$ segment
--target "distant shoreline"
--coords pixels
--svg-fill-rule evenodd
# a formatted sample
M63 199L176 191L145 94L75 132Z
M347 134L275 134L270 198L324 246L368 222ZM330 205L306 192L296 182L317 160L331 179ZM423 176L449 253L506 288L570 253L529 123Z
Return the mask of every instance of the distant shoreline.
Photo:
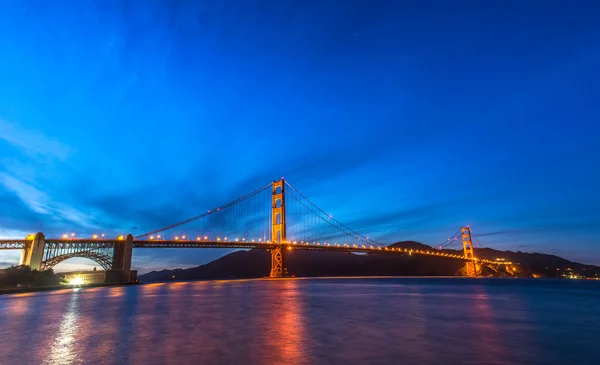
M7 294L15 294L40 292L82 288L82 289L100 287L115 287L135 285L146 285L176 283L199 282L236 282L259 281L272 281L311 280L335 280L378 279L444 279L477 280L487 279L496 280L516 280L539 281L545 280L560 281L597 281L597 279L586 278L588 279L567 280L563 278L535 278L513 277L477 277L455 276L327 276L323 277L294 277L272 278L271 277L249 278L196 279L184 280L153 281L121 284L93 284L74 286L55 286L5 289L0 289L0 295Z

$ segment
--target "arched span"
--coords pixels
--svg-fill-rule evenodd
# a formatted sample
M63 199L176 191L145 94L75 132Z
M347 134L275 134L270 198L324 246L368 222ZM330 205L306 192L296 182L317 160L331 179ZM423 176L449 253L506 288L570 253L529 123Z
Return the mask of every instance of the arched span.
M97 263L105 270L110 270L112 266L112 256L96 252L90 251L80 251L67 254L60 255L43 261L41 269L44 270L50 269L62 262L68 259L78 257L86 258L91 260Z

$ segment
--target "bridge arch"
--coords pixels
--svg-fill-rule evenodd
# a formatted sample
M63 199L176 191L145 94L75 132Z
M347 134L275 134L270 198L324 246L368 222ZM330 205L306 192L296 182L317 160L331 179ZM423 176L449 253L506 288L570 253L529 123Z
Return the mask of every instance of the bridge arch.
M112 266L112 262L113 260L112 255L110 256L106 254L90 251L78 251L49 258L42 262L41 270L45 270L50 269L62 262L69 259L77 257L86 258L91 260L97 263L105 270L110 270Z

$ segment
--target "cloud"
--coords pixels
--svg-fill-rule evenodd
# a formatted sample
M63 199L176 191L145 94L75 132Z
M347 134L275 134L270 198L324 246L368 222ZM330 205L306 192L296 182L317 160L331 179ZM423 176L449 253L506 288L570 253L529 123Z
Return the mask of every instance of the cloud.
M48 196L44 193L38 190L32 186L5 173L0 173L0 181L6 189L13 192L16 195L33 211L40 214L50 214L49 206L50 202Z
M18 239L24 238L28 235L32 233L25 230L17 229L10 229L0 228L0 239L7 239L20 238Z
M50 220L66 223L74 224L79 227L87 229L97 229L98 227L94 222L93 217L65 204L53 201L46 193L27 183L5 173L0 173L0 182L7 190L11 192L31 211L38 215L48 216Z
M524 227L502 230L478 233L473 233L480 237L487 237L496 236L513 235L555 233L562 233L582 231L589 233L590 232L600 232L600 222L571 222L567 220L563 220L559 222L551 222L544 224L533 224L528 227Z
M0 119L0 139L12 145L21 149L27 153L36 157L40 155L56 158L63 161L66 160L69 155L70 149L55 139L44 135L38 132L32 130L28 130L9 123Z
M300 186L308 186L312 184L344 175L351 171L355 171L376 161L380 158L387 155L394 148L394 144L384 142L376 148L357 149L346 146L324 149L312 152L308 155L295 159L300 161L292 164L292 168L284 168L286 177L293 177L293 184ZM314 179L316 175L319 179Z

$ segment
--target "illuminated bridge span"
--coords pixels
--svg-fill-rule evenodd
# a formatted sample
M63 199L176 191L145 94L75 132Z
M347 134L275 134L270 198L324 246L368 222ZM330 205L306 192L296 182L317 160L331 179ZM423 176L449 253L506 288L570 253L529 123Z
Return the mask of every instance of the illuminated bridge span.
M474 252L470 227L464 227L439 246L439 250L424 250L387 246L359 233L336 220L309 200L282 178L231 202L186 220L136 236L129 235L111 239L96 235L86 239L65 235L59 238L46 238L41 232L23 239L0 240L0 249L20 249L22 254L19 264L38 270L48 269L69 258L84 257L95 261L107 271L107 281L119 282L132 280L131 263L133 248L205 248L264 249L271 252L271 277L286 277L286 252L290 250L311 250L400 255L423 255L464 261L468 275L477 277L480 265L506 265L510 262L477 258ZM442 250L454 242L462 244L463 255Z

